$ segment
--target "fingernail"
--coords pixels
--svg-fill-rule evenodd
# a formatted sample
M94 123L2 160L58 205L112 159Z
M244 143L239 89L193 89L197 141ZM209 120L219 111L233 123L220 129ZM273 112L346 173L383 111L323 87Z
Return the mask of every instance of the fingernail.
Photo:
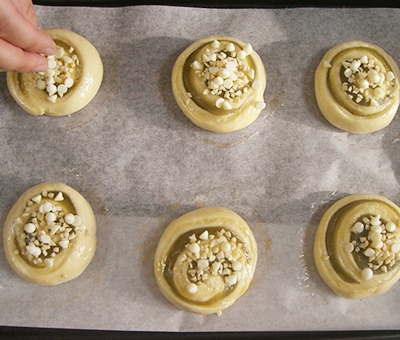
M45 63L42 63L38 65L31 70L34 72L45 72L48 68L47 61L47 59Z
M46 56L51 55L55 53L55 47L48 47L44 49L40 52L40 53Z

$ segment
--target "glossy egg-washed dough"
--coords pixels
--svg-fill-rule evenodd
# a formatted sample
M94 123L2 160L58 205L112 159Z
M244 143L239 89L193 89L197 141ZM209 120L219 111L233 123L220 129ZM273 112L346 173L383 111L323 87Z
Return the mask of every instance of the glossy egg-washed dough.
M400 208L389 200L382 196L370 194L358 194L345 197L333 204L322 217L315 237L314 248L314 260L320 276L335 293L346 298L357 299L365 298L384 293L398 281L400 276Z
M4 227L3 234L4 249L8 262L18 275L27 280L40 285L58 285L80 276L90 263L95 253L96 247L96 222L94 213L88 201L76 190L63 183L55 182L49 182L36 185L22 194L9 211Z
M197 209L183 215L171 222L164 232L159 241L155 256L154 269L156 280L161 291L168 300L178 307L191 312L202 314L220 313L225 309L232 305L248 288L252 280L256 266L257 258L257 247L255 239L247 223L236 213L223 207L207 207Z
M318 106L325 117L331 124L338 128L351 133L367 133L379 130L387 126L393 119L399 107L399 87L400 73L397 65L391 56L381 48L373 44L361 41L349 41L337 45L330 49L323 57L315 73L315 93ZM354 60L353 68L356 72L350 83L344 72ZM346 72L351 72L352 68Z
M32 72L7 72L7 83L9 91L17 103L28 113L34 115L42 115L61 116L73 114L88 105L96 95L101 85L103 77L103 63L97 50L88 40L74 32L62 29L46 29L45 32L55 41L56 45L63 48L68 56L77 55L80 64L75 66L72 75L74 83L63 96L58 98L54 103L48 100L48 92L37 87L37 81L38 73Z
M213 35L198 40L184 50L176 60L172 73L172 87L174 96L183 113L196 125L207 130L220 133L227 133L242 129L254 122L266 105L263 98L267 81L267 77L263 62L257 53L252 49L250 44L246 44L239 40L232 37ZM219 75L214 73L207 82L201 74L201 69L210 70L207 66L215 66L204 59L204 55L213 53L217 54L222 51L229 57L224 61L232 61L236 58L237 68L231 69L235 79L237 74L246 82L232 86L232 91L237 93L232 96L232 100L228 99L229 107L223 106L225 89L221 83L218 88L224 90L220 93L204 93L210 90L210 81ZM228 43L230 48L234 45L235 53L239 55L245 51L250 52L241 58L233 57L231 52L225 50ZM221 69L226 68L221 65Z

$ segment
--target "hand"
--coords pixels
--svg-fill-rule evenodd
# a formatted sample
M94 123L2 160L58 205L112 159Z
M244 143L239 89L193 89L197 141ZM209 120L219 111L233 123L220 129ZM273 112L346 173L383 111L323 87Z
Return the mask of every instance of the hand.
M38 72L47 70L47 61L44 55L50 55L55 53L55 44L53 40L38 27L35 11L31 0L1 0L0 5L0 70L7 71L31 71Z

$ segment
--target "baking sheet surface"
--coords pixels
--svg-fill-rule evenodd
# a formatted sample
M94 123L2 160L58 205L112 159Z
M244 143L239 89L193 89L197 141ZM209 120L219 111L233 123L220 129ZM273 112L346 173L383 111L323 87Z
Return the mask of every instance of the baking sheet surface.
M400 118L396 117L387 129L364 135L354 135L340 131L328 124L319 111L315 101L313 86L314 71L323 55L330 47L346 40L364 40L380 45L398 62L400 55L398 36L400 29L400 9L211 9L151 6L117 8L55 7L36 6L40 26L65 28L81 34L96 46L103 60L105 71L102 87L90 105L70 117L34 117L23 112L8 93L5 74L0 74L0 155L0 210L2 224L14 200L32 185L47 181L62 181L80 191L92 205L98 222L98 248L93 262L79 278L59 286L41 287L21 280L9 267L0 244L0 325L127 330L197 331L238 331L388 329L400 329L399 283L384 295L358 301L347 300L334 295L318 276L312 257L313 238L322 213L336 200L350 193L379 193L399 204L399 138ZM248 222L258 240L259 260L253 283L247 292L220 315L203 316L181 311L167 301L158 290L153 273L153 258L158 239L171 220L198 207L221 205L237 212ZM264 61L268 76L265 98L267 107L253 124L244 130L228 134L217 134L197 128L181 112L172 95L170 77L175 58L194 40L210 34L229 35L250 43Z

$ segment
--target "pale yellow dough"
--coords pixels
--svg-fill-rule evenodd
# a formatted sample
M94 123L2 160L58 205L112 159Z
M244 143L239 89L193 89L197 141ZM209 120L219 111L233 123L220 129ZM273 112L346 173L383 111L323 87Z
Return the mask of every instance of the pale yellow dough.
M96 222L94 213L89 203L79 192L63 183L55 182L49 182L37 185L26 191L15 203L9 212L5 223L3 233L4 249L8 262L18 275L27 280L40 285L58 285L80 276L90 263L95 253L96 247Z
M219 314L234 303L248 288L252 280L256 266L257 258L257 245L253 234L248 225L237 213L222 207L207 207L195 210L185 214L170 223L159 240L154 262L154 269L156 280L160 290L169 301L178 307L191 312L202 314ZM223 262L228 270L223 270Z
M337 294L344 297L354 299L361 299L384 293L392 287L400 278L400 208L389 200L382 196L369 194L359 194L348 196L338 201L330 207L322 217L315 237L314 248L314 258L319 274L329 287ZM356 222L368 226L368 220L372 221L368 228L356 231ZM374 256L367 252L375 252ZM382 242L376 240L376 235ZM378 227L379 221L383 222ZM389 224L393 227L390 230ZM353 247L349 244L353 242Z
M367 133L379 130L390 124L398 109L400 101L399 83L400 73L397 65L393 58L381 48L373 44L361 41L349 41L337 45L330 49L323 57L315 73L315 94L318 106L325 117L331 124L338 128L351 133ZM381 79L378 86L372 79L377 75L369 76L368 72L370 68L359 65L364 68L357 75L356 83L348 83L344 73L343 62L362 59L374 62L374 71L384 76L388 74L394 75L394 79L389 81L387 77ZM351 86L351 93L345 93L343 82ZM366 101L359 98L372 98L374 101ZM353 99L349 98L348 94L353 95Z
M198 40L184 50L175 62L172 73L172 87L174 96L183 113L196 125L207 130L220 133L227 133L242 129L254 122L265 107L264 98L264 93L267 81L267 77L263 62L258 54L252 48L250 53L241 58L232 56L232 52L227 52L226 48L229 43L228 49L234 47L234 55L239 55L252 46L232 37L214 35L206 37ZM218 56L221 51L228 56L223 62L232 61L236 63L237 69L231 69L234 85L228 83L220 84L218 89L222 89L222 93L205 93L205 91L210 92L210 82L221 74L213 74L213 68L207 68L216 64L205 61L205 54L213 54ZM201 70L192 66L194 62L211 73L207 82L201 75ZM238 74L240 81L244 79L245 83L238 84L235 79ZM230 91L231 98L225 100L224 94ZM229 106L224 108L222 101L229 101ZM224 75L220 78L225 80L229 78ZM215 42L220 43L220 46L216 47ZM224 69L225 65L218 68Z
M76 54L79 60L79 64L74 73L73 77L75 82L65 95L57 99L55 103L48 100L46 91L37 87L37 74L33 72L23 72L25 73L11 72L7 72L7 83L9 91L17 103L28 113L34 115L42 115L61 116L73 114L88 105L96 95L101 85L103 77L103 63L97 50L88 40L74 32L62 29L46 29L46 33L55 41L56 45L62 47L67 51L72 47L74 51L70 54Z

